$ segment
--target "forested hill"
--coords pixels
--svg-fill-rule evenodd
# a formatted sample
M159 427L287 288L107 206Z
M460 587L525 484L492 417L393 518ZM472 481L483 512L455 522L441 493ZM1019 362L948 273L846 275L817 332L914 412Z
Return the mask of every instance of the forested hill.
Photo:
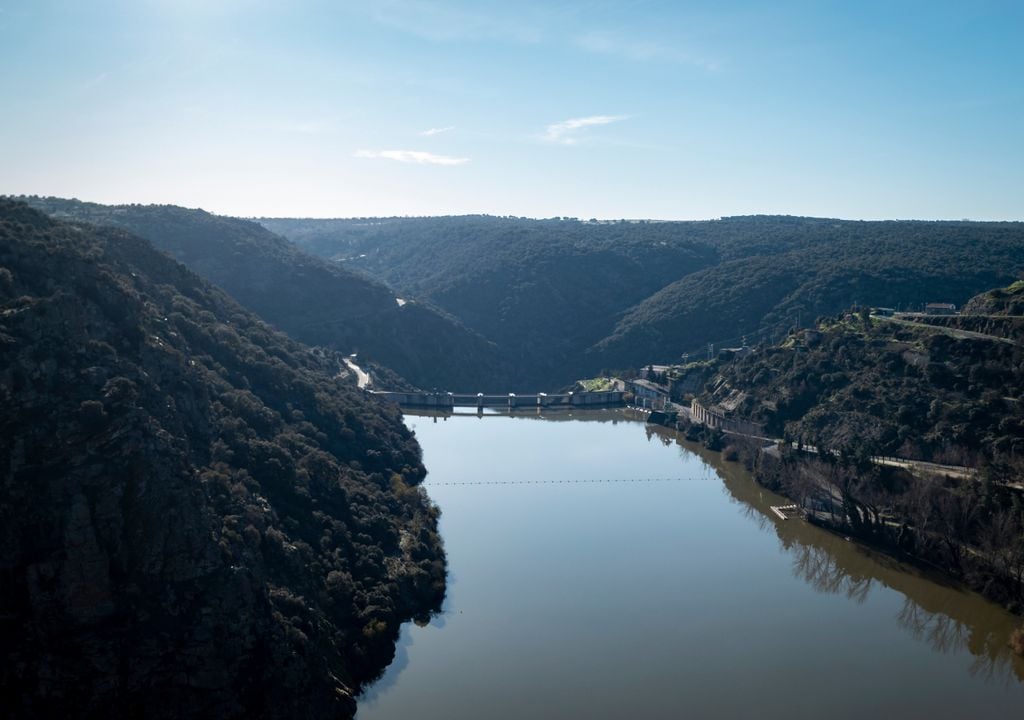
M818 521L944 571L1016 612L1024 611L1024 504L1020 490L1024 472L1024 344L999 334L999 324L986 327L991 334L923 323L924 318L873 316L866 310L823 319L816 330L793 331L779 345L760 347L746 356L726 352L710 362L691 363L683 370L690 380L704 379L698 398L705 407L732 420L748 419L762 424L765 433L814 448L814 452L794 452L784 445L777 454L761 454L755 460L760 481L810 508L819 509ZM925 464L907 464L906 459L972 468L942 471ZM734 436L721 442L744 444Z
M191 271L125 231L54 221L22 204L0 199L0 659L0 701L5 717L345 717L354 713L353 693L391 660L400 622L439 606L445 575L435 512L417 486L425 473L417 444L395 409L379 405L333 376L337 366L272 329Z
M301 342L334 348L385 365L417 386L505 390L508 372L494 345L452 318L422 303L399 304L394 292L379 282L308 254L256 223L174 206L108 206L54 198L27 197L29 204L55 217L122 227L144 238L228 292L243 305Z
M707 406L727 407L726 414L759 422L772 437L786 436L814 446L958 465L999 467L1013 465L1006 478L1019 482L1024 445L1024 345L1000 334L965 333L956 328L899 318L869 317L866 310L824 319L816 330L803 330L789 335L779 345L762 347L744 357L716 361L702 370L709 374L700 400Z
M774 216L749 216L697 222L593 222L469 216L437 218L369 218L349 220L263 219L259 222L314 253L376 276L407 296L428 299L499 345L517 363L520 373L548 383L564 382L602 369L678 360L680 353L703 349L708 342L735 344L780 336L793 324L812 325L817 316L833 314L856 303L904 308L929 302L962 303L981 291L1012 282L1024 267L1024 223L892 221L869 222Z
M685 273L715 264L720 259L716 248L667 232L638 232L634 225L587 225L575 222L525 220L476 216L468 217L350 221L268 220L260 221L305 248L378 277L402 293L434 303L499 345L504 356L512 360L522 385L548 389L575 380L590 362L583 353L613 330L615 319L621 312Z

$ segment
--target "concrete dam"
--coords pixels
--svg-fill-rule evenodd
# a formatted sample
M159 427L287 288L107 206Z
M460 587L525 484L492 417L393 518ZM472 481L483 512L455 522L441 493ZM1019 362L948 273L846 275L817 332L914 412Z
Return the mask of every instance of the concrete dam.
M502 394L460 394L448 392L419 392L369 391L373 395L405 407L448 409L457 407L490 408L587 407L602 407L623 405L624 391L571 392L563 394L518 394L514 393Z

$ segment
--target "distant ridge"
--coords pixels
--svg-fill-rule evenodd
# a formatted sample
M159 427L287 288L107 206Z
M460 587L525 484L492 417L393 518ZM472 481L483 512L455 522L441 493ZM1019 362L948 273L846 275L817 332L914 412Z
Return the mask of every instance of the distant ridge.
M705 352L710 342L769 342L795 325L810 326L817 316L833 314L856 304L904 308L929 302L963 303L978 292L1011 283L1024 268L1024 222L858 221L778 215L751 215L699 221L593 223L559 219L540 220L484 216L429 218L365 218L354 220L262 219L262 223L310 252L381 279L405 297L425 299L497 344L504 355L515 360L515 373L538 387L564 384L606 369L678 361L682 353Z
M464 383L469 387L483 389L489 380L500 390L506 390L507 371L494 345L447 315L423 303L398 304L395 293L379 281L308 254L256 223L169 205L129 205L109 206L64 199L31 197L24 199L32 206L56 217L125 228L140 235L222 288L255 313L301 342L334 348L347 353L358 352L365 361L375 361L390 368L414 385L428 389Z

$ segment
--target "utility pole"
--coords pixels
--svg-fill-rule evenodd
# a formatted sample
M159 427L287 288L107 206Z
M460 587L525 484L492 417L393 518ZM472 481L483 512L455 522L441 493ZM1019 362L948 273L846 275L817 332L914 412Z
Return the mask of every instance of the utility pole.
M708 343L708 358L706 358L710 361L713 357L713 352L714 344L712 343Z

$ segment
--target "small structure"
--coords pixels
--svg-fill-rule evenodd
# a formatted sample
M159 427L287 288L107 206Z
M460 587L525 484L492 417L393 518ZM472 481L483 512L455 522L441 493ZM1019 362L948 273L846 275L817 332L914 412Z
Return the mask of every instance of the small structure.
M719 352L724 353L731 353L734 358L741 358L745 357L753 352L752 348L747 345L744 345L739 347L724 348Z
M678 419L678 411L660 411L656 410L649 413L645 423L662 425L668 427L674 427Z
M949 303L928 303L925 307L925 314L930 315L956 315L956 305Z
M896 310L894 308L880 307L873 308L873 313L878 316L883 317L892 317L896 314Z
M690 415L693 423L704 425L710 428L717 428L727 432L757 437L763 436L765 431L762 425L746 419L733 415L736 405L728 400L720 404L705 407L696 396L691 402Z
M789 504L791 505L779 506L770 506L771 511L782 520L789 520L789 513L792 513L795 517L799 509L797 504Z
M636 404L647 407L664 409L665 405L669 400L669 393L668 389L664 387L643 379L626 380L626 386L628 391L633 393L636 399Z

